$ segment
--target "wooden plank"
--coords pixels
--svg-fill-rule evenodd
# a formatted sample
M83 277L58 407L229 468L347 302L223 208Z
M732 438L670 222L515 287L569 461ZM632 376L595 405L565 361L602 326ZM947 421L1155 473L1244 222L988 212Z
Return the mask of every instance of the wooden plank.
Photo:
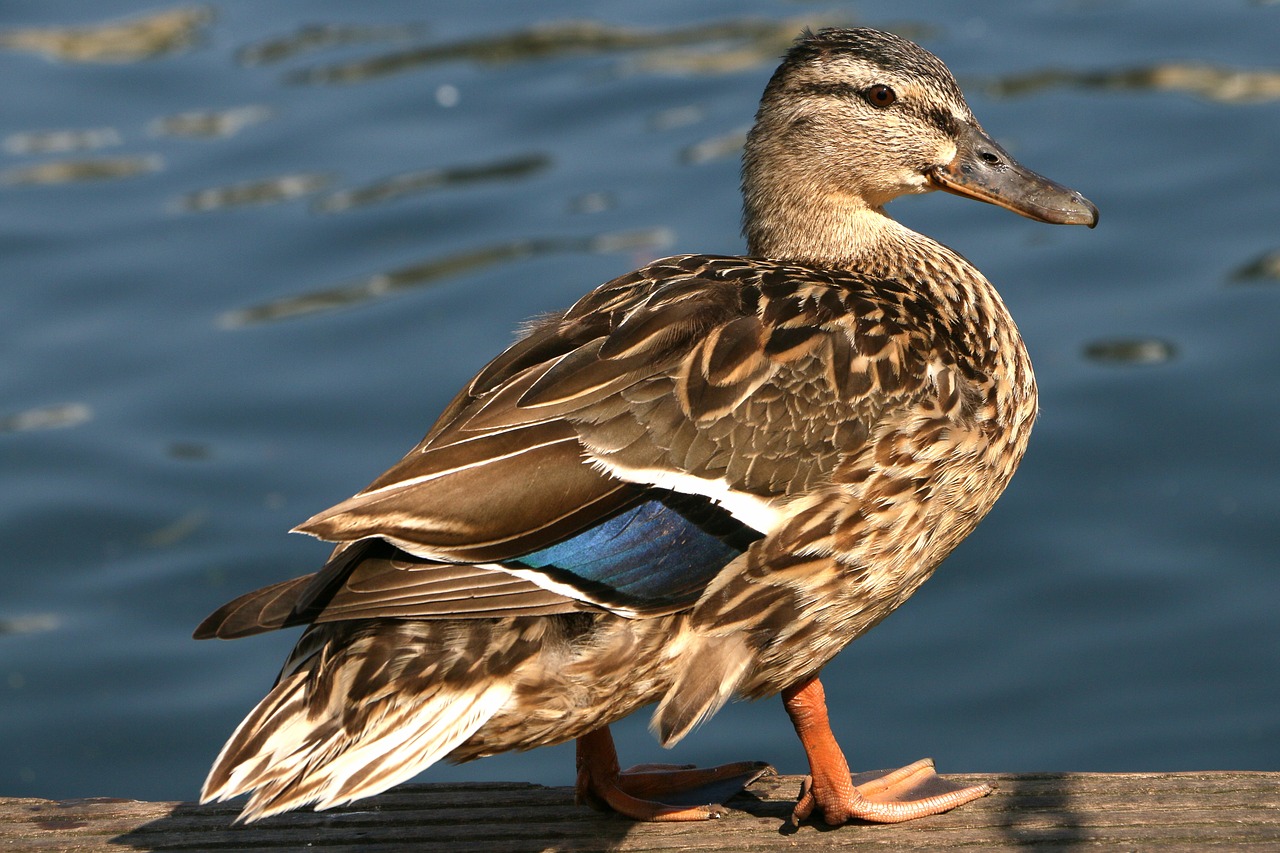
M640 824L573 805L572 789L520 784L408 785L347 808L324 813L294 812L248 826L233 825L237 806L145 802L108 798L57 801L0 797L0 850L63 851L70 853L141 850L380 853L405 850L504 853L511 851L742 851L858 849L903 851L1012 850L1033 846L1059 850L1156 850L1166 853L1212 850L1280 850L1280 772L1206 772L1202 773L958 775L951 777L966 783L995 782L998 793L947 814L899 825L856 824L836 829L813 825L793 828L788 819L800 779L782 776L763 779L729 802L724 820L689 824Z

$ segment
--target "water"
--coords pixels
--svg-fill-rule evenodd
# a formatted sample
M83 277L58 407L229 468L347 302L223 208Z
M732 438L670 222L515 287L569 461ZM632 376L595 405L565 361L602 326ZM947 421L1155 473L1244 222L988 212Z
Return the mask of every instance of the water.
M829 4L800 2L490 3L479 16L468 3L222 3L191 8L44 0L0 10L0 466L5 595L0 599L0 795L192 798L221 742L268 686L294 634L196 644L188 635L204 614L236 593L313 570L327 548L284 531L363 486L414 443L458 387L531 315L565 305L594 285L662 253L739 251L736 148L778 54L803 23L855 22L890 27L921 40L956 70L981 121L1025 163L1086 193L1103 211L1098 230L1054 228L943 195L898 201L895 215L963 251L1001 287L1035 359L1044 409L1025 464L994 513L905 608L844 653L824 674L837 729L856 767L889 767L931 753L945 771L1280 768L1278 649L1277 337L1280 182L1274 164L1280 110L1275 53L1280 7L1262 2L1018 2ZM777 700L732 706L680 745L674 759L703 763L761 757L797 773L804 761ZM571 782L573 756L566 747L430 771L427 778ZM624 762L663 759L640 715L616 727ZM146 32L70 33L65 30L146 14Z

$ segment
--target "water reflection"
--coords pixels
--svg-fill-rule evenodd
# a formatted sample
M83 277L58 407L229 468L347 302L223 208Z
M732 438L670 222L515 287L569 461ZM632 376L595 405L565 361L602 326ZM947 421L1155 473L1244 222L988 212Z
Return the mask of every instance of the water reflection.
M93 150L121 144L123 140L121 135L116 129L109 127L101 128L34 131L13 133L4 138L4 148L8 154L20 155L64 153Z
M224 328L237 328L297 318L303 316L347 308L500 264L553 253L580 252L602 253L657 249L671 243L674 238L667 229L654 229L611 233L582 238L560 237L523 239L494 244L477 249L447 255L352 282L225 313L219 318L218 325Z
M0 636L39 633L54 630L60 626L61 620L53 614L41 613L4 618L0 618ZM22 684L13 684L13 677L17 673L11 673L7 685L12 689L18 689Z
M330 213L387 202L407 196L425 193L435 190L489 181L523 178L540 172L552 164L549 156L534 153L483 164L433 168L404 173L360 187L332 192L317 200L312 207L317 212Z
M1096 341L1087 345L1084 351L1085 356L1091 361L1101 363L1124 364L1157 364L1172 360L1176 355L1176 349L1172 343L1152 338L1118 338Z
M452 61L469 61L487 64L505 64L574 55L651 51L623 68L676 71L684 73L723 73L774 61L804 26L822 26L843 22L806 16L802 19L773 20L740 19L659 30L619 26L593 21L566 21L533 26L526 29L391 52L363 59L299 70L286 76L289 82L312 84L353 83L403 72L423 66ZM694 48L698 50L679 51L674 48Z
M276 204L315 193L327 187L333 180L332 176L321 173L295 173L194 191L181 196L174 205L179 210L189 212L204 212L239 207Z
M744 126L728 133L704 139L683 149L678 156L681 162L689 164L698 164L711 161L738 157L745 144L749 128Z
M73 426L86 422L92 418L92 409L87 405L80 403L69 403L39 407L0 417L0 434L5 433L30 431Z
M368 26L344 24L305 25L286 36L269 39L240 49L236 55L237 63L246 66L272 64L303 54L341 46L387 42L404 42L424 35L427 28L421 25L407 24L391 26Z
M262 105L250 105L218 111L193 111L157 118L148 125L150 135L201 138L217 138L233 136L246 127L268 120L274 114L270 108Z
M1280 248L1266 253L1239 268L1232 273L1230 280L1237 283L1262 281L1269 280L1273 281L1280 280Z
M213 457L212 449L207 445L202 443L180 441L170 443L166 449L166 455L174 459L189 461L203 461Z
M203 27L213 21L214 14L211 6L190 6L163 10L141 17L86 26L24 28L0 31L0 48L37 53L51 59L74 62L126 63L152 58L184 50L196 42Z
M172 522L146 535L144 544L154 548L161 548L170 547L186 539L204 526L209 516L208 511L197 509L188 512Z
M700 123L706 118L707 112L706 108L700 105L685 105L663 110L651 116L648 121L649 128L656 131L665 131Z
M1248 103L1280 99L1280 71L1231 69L1206 64L1170 62L1135 68L1098 71L1079 71L1048 69L1012 76L989 82L985 86L987 91L996 96L1017 96L1035 93L1049 88L1062 87L1109 90L1183 92L1222 103Z
M13 186L52 185L126 178L157 171L163 168L164 160L157 155L138 155L132 156L55 161L11 168L0 172L0 184Z
M568 210L573 213L580 214L592 214L599 213L616 208L618 201L614 194L603 191L590 191L571 198L568 203Z

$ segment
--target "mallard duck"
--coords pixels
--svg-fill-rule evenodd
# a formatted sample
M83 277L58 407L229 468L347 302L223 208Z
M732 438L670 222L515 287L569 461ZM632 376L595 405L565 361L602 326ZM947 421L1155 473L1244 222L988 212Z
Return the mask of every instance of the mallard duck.
M675 744L732 698L780 695L811 764L793 819L900 821L935 814L990 793L990 785L962 787L936 776L928 760L856 783L831 731L819 672L842 648L898 608L987 513L1019 466L1038 407L1032 369L1018 330L993 286L961 255L891 220L884 206L898 196L941 189L1051 223L1095 225L1098 211L1083 197L1020 166L982 130L942 61L894 34L858 28L803 33L768 83L746 146L742 176L748 256L681 255L662 259L601 285L564 312L540 319L460 391L419 445L367 488L295 529L338 544L320 571L249 593L223 606L198 627L196 637L235 637L296 625L308 625L271 691L232 734L202 788L204 802L251 793L240 817L249 821L303 805L326 809L383 791L431 766L577 739L578 799L646 821L717 817L717 805L680 805L714 782L744 784L768 768L754 761L701 770L660 764L620 770L608 725L653 702L652 728L664 747Z

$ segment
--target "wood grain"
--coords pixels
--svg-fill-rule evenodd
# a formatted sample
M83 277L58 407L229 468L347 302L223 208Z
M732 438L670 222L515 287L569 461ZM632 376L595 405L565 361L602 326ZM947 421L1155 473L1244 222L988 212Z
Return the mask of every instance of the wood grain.
M1208 850L1280 850L1280 772L1186 772L1109 774L1075 773L960 775L948 776L967 783L994 782L1000 789L993 795L947 814L900 825L790 826L787 821L800 778L781 776L763 779L727 803L728 815L720 821L690 824L639 824L574 805L572 789L525 784L407 785L348 808L325 813L289 813L249 826L233 826L236 806L95 798L59 801L0 797L0 850L63 851L67 853L142 850L348 851L366 853L403 850L502 853L509 851L761 851L842 849L912 851L959 850L999 851L1032 847L1056 850L1125 850L1175 853Z

